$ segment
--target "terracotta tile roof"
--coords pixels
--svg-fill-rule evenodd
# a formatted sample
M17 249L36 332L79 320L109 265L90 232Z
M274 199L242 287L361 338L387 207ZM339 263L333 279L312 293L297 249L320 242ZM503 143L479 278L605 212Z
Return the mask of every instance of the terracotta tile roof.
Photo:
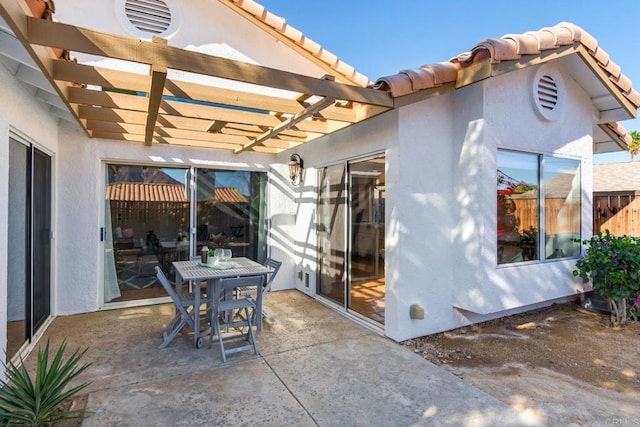
M640 161L631 161L627 162L611 163L593 165L593 193L604 192L640 192Z
M597 40L577 25L564 22L551 27L544 28L538 31L533 31L522 34L512 34L506 35L499 39L486 39L481 41L468 52L462 53L448 61L429 65L424 65L419 68L401 71L397 74L378 79L375 86L381 89L390 90L393 96L397 97L428 88L432 88L457 81L459 70L490 57L491 63L520 60L522 55L539 55L546 51L557 49L564 46L580 43L595 58L602 69L619 90L636 108L640 107L640 94L631 87L631 81L621 73L620 67L609 59L608 54L597 44Z
M214 190L214 194L212 199L214 204L217 203L248 203L247 198L239 192L236 188L230 187L215 187Z
M185 186L182 184L165 184L151 183L129 182L120 182L107 185L106 194L106 200L123 201L150 202L189 202L185 195ZM215 203L248 203L248 199L235 188L231 187L216 187L212 196L209 200Z
M343 77L348 81L362 87L370 86L372 83L368 78L354 69L351 65L347 64L341 60L334 54L325 49L319 44L305 36L302 32L286 23L285 19L267 11L263 6L252 0L221 0L225 4L232 5L247 13L251 17L271 28L278 34L301 48L328 66L339 75Z
M106 191L106 200L127 201L154 202L187 202L185 195L185 186L182 184L167 184L147 183L125 182L118 182L120 183L108 184Z
M390 91L395 98L427 89L437 88L449 83L454 84L456 88L476 81L463 79L458 71L485 60L490 60L491 65L506 61L519 61L523 55L547 55L550 51L573 45L580 45L595 59L601 70L619 93L637 110L640 106L640 93L632 88L631 80L621 73L620 67L609 59L609 55L599 46L595 38L575 24L564 22L554 26L521 34L510 34L497 39L484 39L467 52L462 53L446 62L425 65L414 69L402 70L397 74L379 78L374 85L375 88ZM623 126L616 122L599 125L610 137L627 145L633 141Z

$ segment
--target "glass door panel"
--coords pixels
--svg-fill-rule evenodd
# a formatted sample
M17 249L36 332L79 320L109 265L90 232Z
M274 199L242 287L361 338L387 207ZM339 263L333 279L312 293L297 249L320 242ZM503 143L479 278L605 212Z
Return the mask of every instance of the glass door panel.
M346 255L346 238L345 217L346 209L345 168L343 164L324 168L320 170L319 180L318 217L317 223L318 231L319 270L318 293L342 305L345 305Z
M266 255L266 227L264 221L266 209L266 174L261 172L215 170L209 169L196 169L196 197L195 210L196 226L195 241L196 253L200 253L203 247L210 249L220 248L231 249L233 257L246 257L259 262L264 262Z
M8 187L9 195L8 204L12 207L8 211L8 240L9 244L7 268L7 352L6 356L8 360L17 353L20 348L28 339L26 316L27 290L30 285L30 245L29 220L30 216L29 165L29 147L10 138L9 157L9 178Z
M50 289L51 267L51 164L51 157L34 148L33 150L32 223L33 260L32 264L33 278L31 290L32 312L31 318L33 323L32 330L36 331L50 315Z
M50 315L51 261L51 184L52 180L51 157L31 145L10 139L9 150L9 193L8 236L9 245L7 271L7 361L18 353L23 344L30 341L39 328Z
M171 281L173 280L174 272L171 266L172 260L189 259L190 245L189 234L190 226L189 213L190 187L188 178L189 168L168 168L107 164L105 213L104 302L116 302L163 297L167 295L155 275L155 267L160 266Z
M384 323L385 291L384 258L384 200L385 177L384 173L385 161L384 156L372 159L349 164L350 225L349 276L349 308L358 313L379 323Z

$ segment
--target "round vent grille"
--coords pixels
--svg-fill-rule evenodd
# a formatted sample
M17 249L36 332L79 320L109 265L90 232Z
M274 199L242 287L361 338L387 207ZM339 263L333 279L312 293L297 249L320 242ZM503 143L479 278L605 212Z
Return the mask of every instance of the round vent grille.
M125 13L129 22L136 28L142 32L154 34L160 34L166 31L171 26L171 11L165 1L161 0L125 0Z
M533 81L532 94L533 102L536 108L536 112L544 119L549 120L557 120L562 112L563 108L564 85L561 74L554 68L547 64L545 64L537 70Z
M538 101L541 108L549 110L553 110L556 108L558 101L558 88L552 76L548 75L543 75L538 82Z

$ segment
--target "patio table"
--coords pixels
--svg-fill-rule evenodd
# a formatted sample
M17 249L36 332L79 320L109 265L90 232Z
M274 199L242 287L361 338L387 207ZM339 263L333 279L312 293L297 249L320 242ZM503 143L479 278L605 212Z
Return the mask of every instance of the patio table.
M220 279L224 278L246 276L261 275L265 276L271 272L270 268L244 257L233 257L229 262L234 265L233 268L223 269L218 269L201 264L200 260L178 261L174 261L173 264L176 274L175 284L176 292L181 292L183 282L188 281L193 281L197 283L203 280L207 282L207 295L217 295L216 286ZM194 345L198 348L202 347L203 343L203 337L212 332L210 328L200 332L200 316L196 314L195 318ZM201 304L201 287L197 284L193 289L195 296L195 306L199 308ZM259 286L256 304L256 313L262 313L262 286ZM257 329L261 331L261 316L258 316ZM207 313L209 310L209 304L216 302L211 301L207 301Z

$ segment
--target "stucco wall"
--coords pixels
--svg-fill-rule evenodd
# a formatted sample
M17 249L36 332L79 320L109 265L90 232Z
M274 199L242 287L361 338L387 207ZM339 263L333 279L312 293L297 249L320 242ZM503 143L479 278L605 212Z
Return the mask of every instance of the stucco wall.
M421 335L424 328L434 325L451 316L450 297L453 272L451 231L456 221L456 198L452 191L454 168L452 163L454 106L452 97L447 95L403 107L399 113L399 156L397 181L395 185L397 214L393 216L395 221L390 226L397 236L397 242L387 242L387 250L395 254L387 263L386 278L387 304L385 330L386 334L396 340ZM412 320L409 316L409 306L416 303L425 310L425 320Z
M4 66L0 66L0 100L0 165L0 202L0 234L0 272L6 272L0 276L0 347L6 351L7 291L7 266L8 252L11 248L11 243L7 241L8 229L8 212L12 207L8 205L9 149L9 140L10 136L21 141L35 144L39 148L53 156L52 162L54 174L53 190L55 195L58 191L58 186L55 180L55 171L59 168L57 152L57 119L51 116L41 103L35 100L22 84L12 76ZM57 231L54 224L54 240L52 244L55 252L55 247L57 240ZM55 263L52 274L52 285L55 285ZM53 209L55 214L57 207L54 200Z
M546 302L573 295L583 290L583 285L572 277L575 259L496 267L496 152L499 147L535 153L562 155L582 159L583 235L590 235L591 151L592 114L588 97L570 79L566 79L565 115L554 122L542 120L533 110L531 86L535 67L484 81L458 90L450 95L402 108L400 112L400 139L402 171L411 171L414 175L399 176L398 183L403 193L399 206L399 256L397 272L392 265L387 272L387 304L395 303L395 308L387 305L386 334L397 340L434 333L532 308ZM425 320L410 320L408 307L415 302L425 309ZM429 150L415 141L428 141Z
M476 120L478 138L458 139L459 171L471 171L481 157L482 167L477 173L459 174L454 191L468 201L466 206L460 206L460 218L459 243L470 231L474 236L473 245L457 245L458 263L469 267L456 270L454 281L454 305L476 313L489 314L571 295L583 290L582 284L573 278L571 272L575 264L575 259L536 262L532 264L496 266L496 245L497 227L495 201L495 189L496 153L498 148L508 148L532 153L561 155L583 160L582 199L586 202L590 202L591 182L592 111L590 101L584 92L569 78L564 78L563 114L554 121L542 120L533 108L532 89L536 68L532 67L516 73L511 73L496 79L490 79L483 84L484 120L478 120L474 117L460 118L459 123ZM591 216L583 206L582 233L586 236L590 235Z
M308 262L315 275L315 233L309 233L309 225L314 223L318 167L357 158L366 153L385 152L387 161L385 271L386 277L385 334L398 341L445 330L525 310L573 295L583 290L582 284L571 276L576 259L559 260L515 266L496 266L496 153L498 148L507 148L535 153L568 156L582 160L582 233L589 236L591 188L591 151L592 113L588 97L571 79L565 78L564 116L555 121L542 120L533 110L532 89L535 67L481 82L442 96L409 105L299 149L307 167L306 188L300 191L299 204L296 208L294 234L307 246L297 245L305 254L298 262ZM409 319L410 304L418 304L426 311L424 320Z

